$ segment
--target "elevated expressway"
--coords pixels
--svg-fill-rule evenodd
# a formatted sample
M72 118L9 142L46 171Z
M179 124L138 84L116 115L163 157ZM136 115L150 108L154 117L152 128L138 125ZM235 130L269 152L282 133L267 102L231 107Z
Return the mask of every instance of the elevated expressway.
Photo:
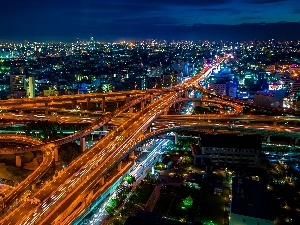
M81 209L77 212L77 206L83 207L84 209L91 204L82 199L89 198L89 193L93 192L93 188L99 179L102 185L105 185L104 176L106 170L110 170L112 166L120 165L120 159L124 159L125 155L130 154L140 143L159 136L173 131L175 132L181 130L190 130L199 129L203 131L211 130L215 131L228 130L236 131L245 134L250 134L252 133L264 135L288 135L299 139L300 135L298 131L292 131L293 128L288 126L284 127L277 127L277 125L268 125L260 123L255 124L237 125L229 124L223 120L222 122L208 122L203 120L200 122L173 123L172 126L166 125L161 126L159 129L152 132L148 132L135 137L137 138L131 137L131 141L121 145L119 150L116 151L117 155L111 157L108 162L103 162L103 167L96 170L85 180L85 184L80 186L71 193L48 214L45 219L39 220L39 224L69 224L77 218L83 210ZM93 196L92 200L96 200L96 196ZM79 196L75 200L73 196ZM37 210L33 213L40 213ZM100 194L105 192L103 189ZM72 206L73 202L77 203ZM108 168L105 169L106 164ZM77 204L80 202L82 205ZM72 207L67 208L68 206Z
M30 114L25 114L21 115L19 114L3 113L1 117L3 121L12 121L10 122L17 123L22 123L22 124L31 122L36 121L46 121L64 123L68 124L69 123L90 123L94 122L97 118L98 117L94 117L86 116L82 117L77 115L73 115L73 113L69 111L70 115L66 111L66 116L62 116L58 117L54 115L49 115L41 116ZM238 104L227 101L220 100L216 99L200 98L179 98L173 103L182 102L187 102L185 101L194 102L198 102L209 103L215 105L229 106L230 107L234 109L233 114L238 115L242 112L243 108ZM127 115L131 116L133 114L131 113L127 114L122 114L122 116L126 116ZM8 122L7 123L2 126L8 126L11 124ZM102 112L101 116L105 115Z
M25 190L33 183L43 176L45 172L49 169L54 161L54 155L53 150L45 146L43 142L30 137L19 135L0 135L0 138L1 142L11 141L15 143L17 142L20 143L30 144L38 146L38 145L42 147L40 149L43 153L43 160L39 167L24 180L7 195L6 195L1 204L3 209L5 206L5 202L11 202ZM0 154L12 154L14 153L14 149L4 148L6 149L0 149ZM21 157L19 156L17 155L17 157Z
M61 223L63 219L66 219L67 215L59 221L58 222L54 215L65 215L59 213L67 209L61 205L70 205L76 197L84 198L88 192L89 194L98 181L104 184L104 176L109 170L118 165L118 168L123 159L127 156L134 146L144 139L143 133L158 116L163 113L165 108L169 107L182 93L179 91L166 94L138 113L118 128L110 133L102 139L88 151L75 161L48 185L39 190L34 196L41 200L41 204L37 206L27 203L23 203L20 207L5 217L1 222L3 224L33 224L38 222L42 224L47 224L48 222ZM50 145L58 145L71 140L75 140L88 133L96 129L113 117L120 114L122 110L118 110L114 113L106 116L96 123L78 134L72 135L70 137L50 143ZM183 84L181 88L185 89L198 82L199 77L189 79L188 84ZM127 108L135 104L131 102L126 104L123 108ZM24 148L17 151L23 151L29 150ZM20 217L12 215L25 215ZM37 149L34 145L31 149Z
M97 172L98 176L109 170L109 168L114 167L126 154L122 151L128 143L136 143L132 141L140 134L144 132L154 119L158 116L163 113L164 109L168 107L178 98L181 91L173 92L170 93L153 102L146 112L144 108L134 118L129 120L131 124L135 121L136 125L136 129L127 123L127 128L123 125L115 131L112 132L103 139L91 149L82 155L79 159L74 161L63 173L63 175L51 182L51 187L45 187L39 190L36 194L38 199L42 201L42 207L38 207L31 205L22 204L17 210L18 211L9 214L2 222L5 224L17 224L21 218L14 217L9 215L20 215L23 213L29 217L23 218L21 223L24 224L24 219L30 224L34 223L55 204L63 198L66 199L66 195L74 188L78 186L79 178L82 180L83 174L88 174L93 169ZM123 110L132 106L146 99L146 97L138 99L138 101L134 100L127 103L119 109L92 124L90 127L66 138L57 140L46 144L51 147L56 145L60 145L77 139L86 135L106 123L112 118L120 114ZM33 146L29 148L20 148L16 150L17 153L37 149L41 146ZM194 77L189 80L190 85L183 84L183 89L198 81L199 77L201 78L203 74L199 76ZM129 134L120 136L116 134L121 129L125 129L123 132L127 133L126 128L128 131L130 126L132 132ZM97 165L102 165L99 170L96 170ZM114 163L106 164L113 159ZM108 145L113 139L114 141L112 144ZM51 189L56 188L56 193ZM58 193L57 197L52 197ZM94 184L95 180L90 181Z
M36 112L34 113L46 112L45 114L58 112L62 114L66 113L70 113L70 110L80 110L84 113L89 111L93 103L93 105L97 104L97 107L94 107L96 111L105 111L105 103L111 102L116 103L116 108L118 108L120 102L129 102L130 100L142 97L146 95L154 95L163 93L165 91L170 91L166 89L164 90L158 89L149 89L144 91L140 90L135 90L115 92L83 94L42 97L16 99L0 100L0 110L10 112L15 112L22 113L25 111Z
M40 145L44 144L43 142L34 138L22 135L0 135L0 142L8 142L21 143L27 145ZM0 147L0 154L14 154L14 150L9 148L1 149Z
M171 93L154 102L149 106L140 112L117 129L111 132L101 140L88 151L83 154L80 158L76 160L67 168L63 171L61 175L51 182L51 186L46 186L38 191L34 196L42 201L40 208L25 202L13 212L14 215L18 215L22 212L25 217L21 219L11 216L6 217L3 221L4 224L12 223L10 224L32 224L41 220L41 218L45 213L54 212L57 204L59 204L68 200L72 202L74 200L74 196L81 196L81 193L86 193L86 191L91 191L92 188L107 171L117 165L127 153L128 147L132 145L133 140L137 138L159 114L162 114L165 108L172 104L175 99L178 98L178 93ZM41 222L41 224L47 224L47 222ZM51 190L55 186L55 191Z
M188 130L198 130L210 133L218 133L224 131L231 132L236 132L240 134L255 134L265 136L288 136L297 139L300 137L300 118L291 118L280 116L264 116L258 115L244 116L216 115L198 116L200 115L180 116L174 116L170 115L166 116L160 116L160 117L151 125L161 132L165 133L165 131L169 132L173 131ZM155 130L153 134L158 134Z
M105 124L114 117L120 115L123 111L144 100L151 97L149 96L145 96L140 98L133 100L126 104L121 107L113 113L106 114L106 116L93 122L88 128L84 129L66 137L47 143L33 145L31 146L19 147L9 150L9 154L18 154L30 151L47 150L47 154L51 154L51 156L55 158L55 154L57 156L58 146L67 143L71 142L86 136L87 135L96 130ZM3 198L2 210L7 210L7 206L11 204L13 200L15 200L21 193L25 191L28 186L32 184L42 176L46 172L49 167L47 168L44 166L40 167L26 179L22 182L11 192ZM64 182L64 180L59 180L60 183ZM92 157L92 155L89 156ZM45 162L46 164L46 159Z

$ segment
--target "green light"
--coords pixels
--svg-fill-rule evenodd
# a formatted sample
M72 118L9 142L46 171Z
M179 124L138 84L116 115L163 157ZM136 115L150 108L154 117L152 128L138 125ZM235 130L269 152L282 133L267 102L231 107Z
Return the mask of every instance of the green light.
M187 209L191 208L193 204L193 200L191 196L186 197L188 198L183 199L183 203L181 204L184 204L180 207L183 209Z
M211 221L207 221L209 222L204 222L204 225L217 225Z
M110 198L109 203L112 208L115 208L117 205L117 200L115 199L111 199Z
M128 184L132 184L135 180L135 178L134 177L127 174L125 178L124 179Z
M1 69L3 71L9 71L10 69L10 67L1 66L0 70Z
M102 88L103 92L107 92L111 91L112 87L110 84L103 84L101 88Z

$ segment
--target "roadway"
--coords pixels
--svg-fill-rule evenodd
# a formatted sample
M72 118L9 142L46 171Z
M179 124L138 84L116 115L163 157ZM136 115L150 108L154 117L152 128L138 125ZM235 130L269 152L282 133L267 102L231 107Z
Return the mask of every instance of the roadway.
M151 121L157 117L157 111L162 113L167 104L171 104L178 95L175 93L168 95L166 100L158 100L151 104L151 110L144 110L131 119L125 124L118 129L125 129L121 132L121 136L116 130L110 133L102 139L87 152L84 153L83 156L76 160L65 170L60 174L58 178L51 182L51 185L44 187L33 196L41 200L42 207L37 208L37 207L28 203L24 203L16 209L16 211L11 214L18 215L22 212L27 216L23 218L22 225L27 220L26 224L30 224L38 219L50 208L52 207L51 211L54 211L52 206L59 202L62 198L66 199L70 191L78 186L79 183L83 182L82 177L94 170L101 174L108 169L103 166L112 167L114 166L120 158L120 155L124 155L124 147L132 144L132 139L141 132L143 132ZM3 221L7 224L17 224L20 219L13 216L9 216ZM70 203L74 200L71 196ZM96 170L99 166L102 170ZM112 140L116 140L111 144L110 144ZM139 124L135 122L139 120ZM59 178L63 176L63 180ZM84 181L85 184L88 181ZM33 217L29 217L30 214ZM94 178L92 181L95 182ZM128 131L133 131L129 133Z
M90 191L96 181L112 168L118 164L141 139L140 134L144 132L157 117L164 112L164 109L168 107L179 97L177 92L173 92L162 97L140 112L126 123L110 133L101 140L88 151L75 161L55 179L50 184L46 185L36 193L36 197L41 200L41 204L38 206L26 203L22 204L18 209L8 215L3 221L6 224L32 224L39 221L43 224L54 221L53 213L46 215L49 211L57 213L67 209L61 207L62 198L70 203L74 200L74 196L80 196L82 192L81 186L86 184L85 191ZM183 88L188 88L198 82L209 72L205 71L200 77L193 77L186 83L176 87L176 89ZM97 124L92 124L88 129L81 131L80 135L73 135L67 139L68 141L78 139L81 135L85 135L98 127L99 127L99 120ZM108 120L121 113L119 109L117 112L105 118ZM58 141L54 144L61 144L63 141ZM17 217L14 215L21 215Z
M23 193L32 183L42 177L44 174L50 167L54 161L54 155L52 149L48 148L44 148L42 149L41 149L43 153L43 160L42 162L37 169L33 172L23 181L16 187L3 198L2 207L3 208L4 208L8 205L5 204L8 202L10 203ZM18 135L0 135L0 139L3 140L16 140L19 142L23 142L26 144L30 143L34 145L39 145L43 144L43 142L32 138L30 137ZM2 150L1 148L1 153L2 155L4 150L5 154L10 154L14 151L12 149L8 149ZM6 210L10 210L11 209L7 207Z
M10 134L9 135L5 134L0 134L0 141L3 142L8 142L21 143L27 145L31 144L32 145L40 145L45 143L41 141L34 138L22 135L18 135ZM0 148L0 154L14 154L14 150L10 148Z
M37 112L41 111L58 112L64 113L69 108L74 110L79 106L82 110L81 103L87 104L94 103L100 104L99 108L104 108L104 104L103 106L102 103L109 102L127 102L132 99L140 98L146 95L155 95L171 91L167 89L162 90L160 89L149 89L147 90L135 90L115 92L100 93L80 94L71 95L53 96L44 97L28 98L16 99L0 100L0 109L3 111L31 111Z
M156 112L163 113L163 109L170 105L178 96L176 93L171 93L173 94L169 94L165 97L164 97L163 101L158 100L153 103L151 108L152 110L145 112L145 110L142 110L139 114L143 113L142 114L143 121L142 119L142 124L139 124L139 128L135 129L135 132L131 133L130 138L127 139L127 142L130 142L131 139L140 132L143 132L144 126L149 126L149 125L157 115L160 115ZM50 190L46 187L47 190L43 194L37 195L40 193L37 193L35 197L39 199L43 202L44 202L48 200L42 198L50 194L52 187ZM107 152L106 150L107 154L100 154L101 158L99 159L103 159L104 155L107 163L107 159L109 153L115 148L116 144L114 141L114 144L109 147L111 147ZM34 214L33 221L37 221L35 220L40 216L44 214L44 212L49 208L47 207L42 207L42 211L39 214L37 213ZM89 163L85 162L86 163L81 162L81 165L86 164L84 165L88 165L88 169L83 167L83 169L89 171L94 163L92 162ZM88 155L93 158L92 156L96 154L95 152L93 155L93 149L97 148L98 144L93 147L94 148L90 150ZM76 165L73 164L77 162L75 161L71 164L70 168L74 168L75 171L71 171L73 172L78 171L80 167L76 169ZM112 138L109 141L109 136L114 134L114 132L113 132L101 140L107 140L110 142ZM139 116L130 121L130 125L139 118L141 118L141 115L137 115ZM145 119L144 113L150 117L144 123ZM61 196L62 190L58 188L58 196ZM30 210L30 206L25 206L26 210ZM67 173L66 171L65 173L67 176L71 175L71 172ZM120 160L120 156L114 159L117 160L115 161ZM17 210L21 210L22 206L20 206ZM72 183L74 181L71 179L68 180ZM47 203L46 202L46 206L52 206ZM84 157L80 157L82 158L80 159L84 161ZM125 152L121 152L122 156ZM69 182L65 182L65 184L69 184ZM16 213L21 215L18 211ZM115 113L116 116L119 113ZM107 146L107 143L105 143L105 146ZM111 166L115 164L109 164ZM56 200L55 196L53 200ZM25 215L28 215L27 211ZM16 221L12 222L10 223L15 223ZM66 189L69 190L69 187ZM153 106L157 105L157 107ZM123 132L127 132L129 131L125 131ZM43 188L42 190L39 190L42 192ZM47 191L48 189L48 193L46 193ZM123 141L122 139L119 140ZM124 125L123 128L125 128ZM25 202L24 205L26 204Z
M113 113L108 114L102 118L97 120L93 123L87 128L77 132L67 137L63 138L43 144L39 144L31 146L21 147L15 149L9 150L15 154L17 154L29 151L34 151L42 149L47 150L47 154L51 154L52 158L54 153L53 149L59 145L73 141L85 136L89 134L105 124L114 116L120 115L123 111L147 98L151 96L145 96L142 98L136 99L128 103L121 107ZM2 209L6 206L10 205L21 193L25 191L28 186L36 182L46 171L49 167L45 166L49 164L49 161L45 160L45 165L43 162L40 167L29 176L14 189L15 191L6 196L3 200L3 204ZM60 184L62 181L60 179Z
M121 137L126 137L127 139L120 138L118 139L115 135L115 141L103 152L99 151L99 145L97 144L89 150L90 155L96 149L98 153L93 159L93 161L86 163L89 168L82 167L88 172L91 169L90 166L93 166L96 160L98 168L100 165L100 169L95 171L91 176L86 175L84 183L88 183L89 177L93 177L93 182L95 182L94 175L101 176L111 168L117 164L126 155L132 146L136 145L140 139L134 140L135 137L139 137L138 133L143 133L145 129L149 126L156 117L163 112L165 108L170 106L173 103L174 99L178 98L178 94L174 93L170 93L160 99L159 99L147 107L147 112L145 109L138 113L137 116L129 120L129 124L120 126L120 127L111 133L106 136L103 140L113 141L108 138L116 132L120 132L120 128L125 133ZM56 196L63 197L65 202L69 198L70 203L74 200L74 196L78 196L78 192L74 193L71 195L65 192L65 194L61 194L59 191L58 194L52 194L52 199L51 203L47 203L47 200L43 200L42 207L44 203L44 209L52 206L58 201L58 197L54 197ZM40 210L38 208L30 213L24 224L30 224L34 223L44 214L46 210ZM55 211L65 210L65 208L60 208L59 205L55 207L55 209L51 208L51 212ZM50 218L45 218L43 223L48 220L52 222L54 217L50 217L53 213L48 217ZM64 182L66 183L61 185L70 192L70 187L65 185L65 184L69 182ZM191 82L196 82L196 79L191 79ZM121 144L118 146L118 142ZM127 129L130 127L132 129ZM81 173L81 178L83 175ZM73 192L77 191L75 189Z
M64 115L43 115L31 113L22 114L10 113L2 113L1 118L3 121L7 120L15 122L19 122L24 123L34 121L48 121L62 123L90 123L96 120L100 116L105 116L108 112L89 112L85 110L63 110ZM226 101L216 99L200 98L180 98L173 103L180 102L188 101L195 102L201 102L214 104L230 106L234 109L234 114L240 114L243 109L240 105Z
M253 134L268 136L287 136L296 138L300 138L300 126L281 125L273 124L268 124L261 122L254 122L242 124L231 124L224 121L207 121L203 120L193 121L188 121L183 119L175 122L164 121L156 122L152 125L153 128L151 134L151 138L154 138L160 135L171 132L176 132L184 130L196 130L204 132L213 133L217 133L221 132L226 133Z
M90 166L96 164L98 169L85 169L85 176L84 184L90 184L85 187L84 192L89 193L92 189L92 188L100 177L104 176L104 174L118 164L123 157L128 154L129 149L131 149L133 145L137 143L140 138L140 135L159 114L156 112L163 113L163 109L171 105L174 100L178 97L178 93L172 93L159 99L130 119L117 129L113 131L101 140L105 140L104 144L98 143L89 150L89 152L97 152L92 161L85 163ZM64 201L64 204L59 204L55 207L51 209L51 214L40 223L44 224L54 221L56 217L54 212L60 213L66 210L64 205L70 205L74 200L74 196L80 196L83 191L79 184L83 183L78 178L77 181L73 183L73 190L72 194L67 194L63 197ZM25 224L31 224L37 220L42 213L38 210L32 213L36 216L31 220L27 220Z

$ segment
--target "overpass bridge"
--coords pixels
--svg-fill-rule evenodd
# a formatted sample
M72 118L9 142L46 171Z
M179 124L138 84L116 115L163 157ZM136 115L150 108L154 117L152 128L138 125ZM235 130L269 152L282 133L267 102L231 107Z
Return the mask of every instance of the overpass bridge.
M133 138L143 132L147 127L159 114L163 113L164 109L170 105L175 99L179 97L179 94L182 94L182 91L175 91L171 90L171 92L162 96L155 101L151 105L151 109L146 112L143 108L134 120L130 120L131 123L135 122L139 122L139 123L133 133L125 135L116 135L116 132L120 132L120 129L125 129L124 125L120 126L115 133L114 131L110 133L104 138L100 140L99 144L105 142L105 145L101 148L97 145L81 156L79 160L84 160L87 162L83 163L77 164L77 160L70 165L71 171L68 171L69 175L64 176L70 177L70 174L74 174L71 177L76 177L78 172L82 170L83 172L87 173L91 170L91 166L95 166L95 162L96 160L98 167L100 163L102 165L101 169L108 161L114 160L114 163L111 163L109 167L114 166L120 159L119 153L120 154L124 155L124 153L120 153L120 150L118 150L114 155L108 154L116 151L115 148L120 149L120 148L124 149L127 143L132 143ZM125 109L134 105L141 101L146 99L145 97L134 100L127 103L119 109L112 113L106 116L96 123L94 123L88 128L81 131L62 140L61 139L51 143L49 143L50 146L63 144L69 141L72 141L81 137L85 135L98 128L109 120L113 117L118 115ZM114 143L107 147L107 144L114 138L119 141L118 146ZM35 215L34 217L30 217L31 220L35 221L39 218L41 214L34 213ZM71 185L66 181L60 181L60 186ZM18 207L18 210L24 210L29 213L28 209L32 209L32 207L25 207L26 209ZM196 82L199 77L190 78L189 82ZM38 148L38 146L33 146L29 149L33 150ZM56 201L61 200L62 195L60 194L58 199L53 199ZM153 99L153 95L150 95L150 103ZM82 164L90 166L87 169L87 166L81 167ZM104 167L102 172L104 172L108 169ZM29 148L21 148L25 151ZM49 207L45 208L43 209L48 211ZM57 192L61 192L58 187ZM44 195L43 199L47 201ZM46 194L51 197L50 193ZM109 138L110 136L114 136L110 139ZM100 157L98 160L96 156ZM116 159L115 156L119 156ZM44 212L42 209L42 215ZM201 73L200 77L203 75ZM105 159L105 164L103 159ZM82 176L80 174L80 179ZM68 190L70 187L68 186Z
M74 111L65 110L65 113L71 115L61 116L60 115L59 119L57 115L46 115L22 114L24 115L17 114L3 113L2 116L3 126L8 126L10 125L9 121L14 124L18 122L22 124L35 121L48 121L60 123L90 123L94 122L97 118L102 117L110 113L96 112L91 113L82 111L78 111L74 112ZM195 102L206 103L214 105L228 106L234 109L233 114L237 115L242 113L242 107L236 103L232 103L228 101L224 101L216 99L200 98L179 98L173 103L188 102ZM122 117L131 116L134 114L132 113L127 114L122 112ZM84 116L74 115L74 113L78 113L87 114ZM164 110L166 114L169 110Z
M267 129L263 129L259 126L255 126L247 127L243 128L238 126L236 127L228 127L227 123L223 124L196 124L192 125L188 124L182 125L184 124L177 124L172 127L161 128L157 130L150 132L145 133L136 139L134 139L131 145L128 145L127 149L128 154L138 147L141 143L157 137L164 134L172 132L176 132L182 130L193 129L197 129L210 130L208 129L216 130L214 129L221 130L234 130L238 131L243 132L247 129L247 133L249 134L253 132L257 134L256 131L261 129L261 134L265 135L267 134L278 135L276 134L290 133L284 129L280 130L274 127L270 127ZM74 212L71 216L63 215L65 203L64 206L59 206L54 209L47 219L43 219L41 223L45 223L47 222L54 221L53 224L70 224L70 217L75 219L80 215L75 213ZM118 166L119 166L121 162L125 160L124 154L122 152L122 156L117 156L117 158L121 157ZM56 211L60 216L58 221L53 217L53 213L55 214ZM69 202L69 205L72 201L72 198L70 196L69 200L65 199L64 202ZM291 132L295 137L299 137L298 132ZM85 192L86 195L92 191L92 189L86 189ZM95 175L97 173L96 170L92 176L91 174L91 179L95 179ZM77 196L79 196L82 190L83 189L78 189ZM104 186L106 182L111 182L105 179L102 181ZM84 207L88 208L90 203L85 203ZM102 171L102 175L99 175L101 178L106 171ZM74 208L71 208L70 211L75 210L73 209L77 206L73 206ZM111 165L112 161L107 163ZM72 193L72 195L76 193L76 191ZM77 202L81 202L80 201L76 199ZM82 199L81 201L82 205L83 203ZM97 198L94 196L95 200Z
M43 145L43 142L30 137L19 135L0 135L0 140L3 141L10 141L28 144L30 143L33 145L37 145L44 146L39 150L41 150L43 154L43 160L42 162L34 172L33 172L24 180L16 187L9 193L5 196L1 204L2 209L6 206L6 202L12 203L14 200L35 182L42 177L45 173L51 166L54 161L54 153L52 149L48 147ZM13 154L14 150L15 149L9 149L5 148L7 149L0 149L1 154ZM16 164L17 166L21 166L21 161L20 154L16 154ZM5 210L9 210L9 207L8 209Z
M113 113L108 114L104 117L93 122L89 127L75 133L67 137L52 141L48 143L32 145L33 146L18 147L12 150L9 150L9 154L13 153L16 154L20 154L24 152L32 151L41 150L47 151L46 155L51 155L58 162L58 146L84 137L94 131L108 122L113 116L117 116L121 114L125 110L149 97L150 96L144 96L144 97L136 99L127 103L121 107ZM5 207L11 204L11 202L17 198L22 192L26 190L27 187L35 182L40 177L35 174L42 175L46 172L49 167L44 166L37 169L34 173L35 176L30 176L21 183L11 192L3 198L2 210L5 210ZM49 161L45 160L45 164ZM61 179L60 182L64 182Z
M24 203L12 213L15 215L20 215L20 212L25 213L26 217L12 217L10 213L2 222L15 224L19 223L26 224L32 224L38 222L43 223L51 221L54 212L60 212L60 203L68 201L72 201L71 196L82 196L83 190L85 194L94 187L96 183L105 184L105 174L111 169L115 167L122 169L122 162L132 150L141 141L145 140L146 136L143 134L155 119L180 96L185 92L178 89L186 89L200 81L210 71L208 70L198 76L190 79L188 82L174 88L170 93L160 97L149 106L143 109L135 116L110 133L98 143L85 153L78 159L71 163L69 167L57 178L51 182L51 186L54 185L56 189L50 191L48 186L41 189L36 194L41 201L40 206L34 206ZM121 109L92 124L89 128L71 136L67 139L63 140L59 140L49 144L61 145L65 141L69 141L77 139L85 135L91 131L96 129L102 124L121 113ZM130 107L134 104L129 102L122 109ZM37 148L33 146L32 149Z

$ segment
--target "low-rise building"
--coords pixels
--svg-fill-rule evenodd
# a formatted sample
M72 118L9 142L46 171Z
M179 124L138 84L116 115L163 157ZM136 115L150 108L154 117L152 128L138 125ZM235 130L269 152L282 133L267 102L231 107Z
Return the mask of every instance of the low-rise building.
M256 167L260 166L261 137L256 135L239 136L235 135L223 135L205 134L201 134L200 146L193 146L192 151L194 158L194 164L197 164L209 166L213 165L224 166L241 166Z
M210 83L209 85L209 89L213 91L217 94L222 95L226 95L226 83Z
M283 107L283 101L285 93L283 90L279 90L275 91L261 92L256 92L254 95L253 100L255 104L263 106L274 107Z
M246 179L242 179L235 176L232 181L232 198L230 210L230 218L229 225L273 225L275 220L275 216L272 212L272 207L270 203L270 196L268 195L267 184L265 181L259 180L254 180L250 177Z

